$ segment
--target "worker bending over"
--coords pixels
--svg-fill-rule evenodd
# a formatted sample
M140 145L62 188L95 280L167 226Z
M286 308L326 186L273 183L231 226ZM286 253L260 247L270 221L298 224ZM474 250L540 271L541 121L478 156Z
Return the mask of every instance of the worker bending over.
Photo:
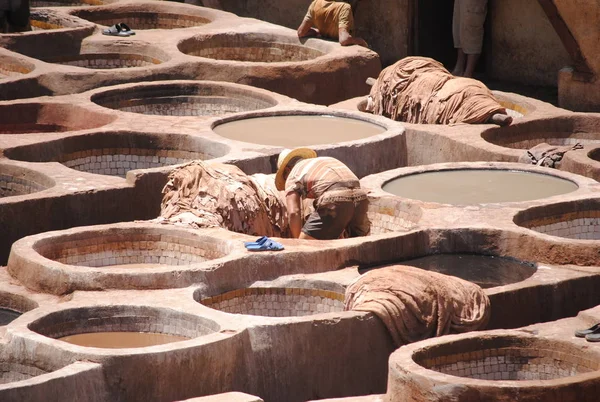
M370 223L367 216L368 202L367 193L360 188L359 180L349 168L338 160L330 157L316 157L316 151L306 148L282 151L278 160L278 169L275 180L277 190L285 192L287 211L289 221L290 231L293 238L327 240L340 238L345 230L348 237L366 236L370 232ZM313 204L315 211L309 215L306 221L302 226L302 201L307 198L314 200Z

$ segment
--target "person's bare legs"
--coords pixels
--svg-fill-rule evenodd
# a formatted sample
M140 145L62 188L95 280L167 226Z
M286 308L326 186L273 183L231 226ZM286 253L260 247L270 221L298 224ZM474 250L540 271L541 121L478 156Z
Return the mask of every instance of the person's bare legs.
M480 56L480 54L467 54L466 57L466 68L465 68L463 76L468 78L472 78L473 76L474 71Z
M453 75L458 76L462 76L465 70L466 56L467 55L463 52L462 48L458 48L457 51L457 60L454 68L452 72Z

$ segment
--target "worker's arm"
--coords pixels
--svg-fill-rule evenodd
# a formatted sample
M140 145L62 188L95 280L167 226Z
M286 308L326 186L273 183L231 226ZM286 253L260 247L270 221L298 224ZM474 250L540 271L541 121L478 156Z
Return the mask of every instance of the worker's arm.
M286 197L286 204L289 222L290 229L292 238L299 238L301 233L302 226L301 207L301 198L299 194L295 192L290 192Z
M356 37L353 37L346 28L340 27L338 32L339 36L339 42L342 46L357 45L358 45L369 48L367 43L364 39Z
M304 19L297 31L298 36L299 38L308 37L312 37L319 36L319 34L318 30L312 27L312 23L309 19Z

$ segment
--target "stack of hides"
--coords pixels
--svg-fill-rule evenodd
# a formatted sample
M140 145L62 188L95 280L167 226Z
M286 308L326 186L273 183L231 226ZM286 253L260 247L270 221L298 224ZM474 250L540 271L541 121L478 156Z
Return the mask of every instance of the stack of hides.
M490 313L490 303L488 297L478 285L453 277L408 266L397 265L373 270L363 275L347 288L345 296L345 310L372 312L383 321L397 347L405 344L451 333L461 333L481 329L488 324Z
M189 226L196 228L219 227L245 234L274 237L285 237L290 236L285 205L275 187L273 176L260 175L248 176L236 166L217 163L209 163L201 161L193 161L172 171L168 182L162 190L163 195L160 217L154 220L155 222Z
M463 123L474 124L487 122L491 116L498 113L506 114L506 110L498 102L486 86L479 81L469 78L455 77L444 68L442 64L432 59L423 57L407 57L388 67L381 72L369 95L371 101L367 111L399 121L421 124L452 124Z

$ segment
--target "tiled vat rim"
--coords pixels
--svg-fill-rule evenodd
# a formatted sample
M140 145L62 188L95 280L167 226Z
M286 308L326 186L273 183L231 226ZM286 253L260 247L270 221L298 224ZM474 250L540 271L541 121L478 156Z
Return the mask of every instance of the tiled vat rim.
M48 313L34 320L27 325L27 329L44 336L55 339L65 336L82 333L99 332L151 332L182 336L190 339L211 334L219 331L221 327L216 321L194 314L165 307L127 304L99 306L90 306L67 308Z
M276 317L303 316L323 313L344 311L344 294L328 290L300 288L274 288L252 287L227 292L219 295L200 299L200 303L208 307L225 312L235 314L243 314Z
M4 198L27 195L43 191L53 187L57 184L52 178L35 170L10 164L4 164L0 163L0 201Z
M240 84L211 81L186 81L178 80L139 84L127 84L93 90L86 94L92 102L104 107L129 112L148 114L184 116L210 116L247 111L247 110L264 109L287 103L296 102L290 98L265 90Z
M591 374L600 375L600 361L597 354L568 341L540 338L517 331L489 331L476 334L472 333L464 336L445 337L410 345L403 351L395 353L411 357L411 364L419 367L418 374L438 378L434 372L453 377L457 380L475 384L483 379L488 385L490 381L533 381L562 379L567 381L581 374ZM404 369L410 370L411 366ZM392 360L396 360L393 355Z
M442 171L465 170L505 170L529 172L548 175L568 180L576 184L579 188L572 192L543 199L518 202L514 202L500 203L506 205L530 205L551 203L553 199L559 198L578 198L586 195L596 193L598 186L598 182L589 178L571 173L558 170L520 163L502 162L451 162L449 163L442 163L400 168L368 176L361 179L361 187L369 189L371 195L379 197L383 196L392 197L399 199L406 203L445 205L451 206L448 204L442 204L402 198L386 192L382 188L386 183L397 178L422 173ZM477 204L483 207L488 204Z
M530 230L551 236L575 240L600 240L600 198L577 200L568 202L549 205L544 209L537 207L522 211L515 215L514 219L514 223Z
M112 265L135 264L157 264L173 266L195 264L224 257L232 251L232 246L228 242L210 237L194 231L167 225L147 224L142 223L133 225L121 224L82 228L76 231L52 232L35 236L33 241L29 243L34 251L44 258L52 260L62 264L93 267L108 267Z

